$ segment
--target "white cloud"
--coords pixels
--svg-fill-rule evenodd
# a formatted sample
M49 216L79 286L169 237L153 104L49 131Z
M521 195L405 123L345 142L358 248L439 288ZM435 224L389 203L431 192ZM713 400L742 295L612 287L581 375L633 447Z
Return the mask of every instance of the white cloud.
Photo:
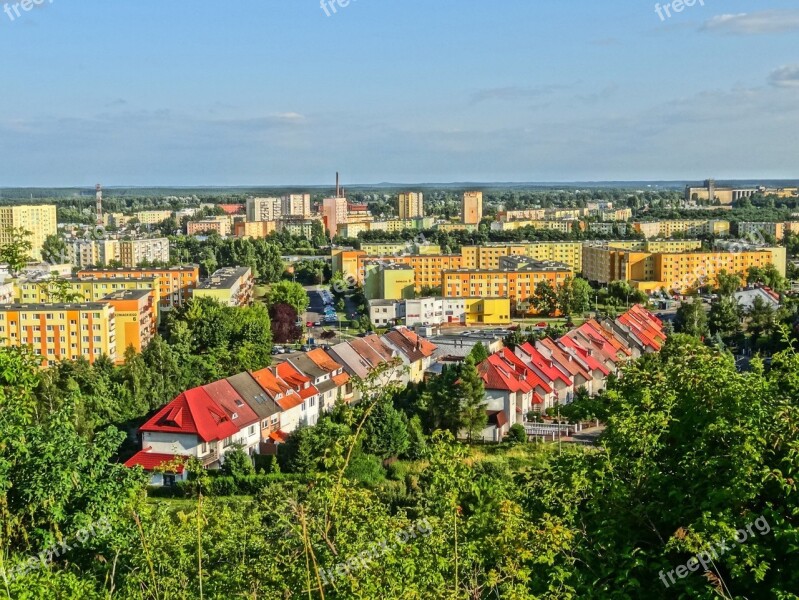
M736 35L746 35L769 34L795 31L799 31L799 10L767 10L753 13L724 14L716 16L704 23L701 30Z

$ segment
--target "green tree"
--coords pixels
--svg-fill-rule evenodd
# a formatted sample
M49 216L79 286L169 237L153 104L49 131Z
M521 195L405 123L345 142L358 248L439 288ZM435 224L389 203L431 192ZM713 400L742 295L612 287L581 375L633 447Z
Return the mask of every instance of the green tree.
M471 356L467 356L462 366L456 392L459 396L460 404L459 425L466 433L469 440L481 433L486 426L487 420L484 383Z
M283 304L287 304L295 309L299 315L306 312L310 302L309 298L307 293L301 284L286 280L273 284L270 288L265 301L270 305Z
M41 253L43 261L52 264L62 264L68 262L67 249L65 241L57 234L50 234L45 239L43 243Z
M775 325L775 310L759 296L753 300L752 304L746 312L748 319L748 331L756 341L763 333L770 333Z
M489 354L487 349L481 342L477 342L471 350L469 355L472 359L475 365L479 364L488 358Z
M571 277L567 277L561 285L557 287L556 293L557 297L557 309L564 315L570 315L574 304L573 286L572 288L573 281Z
M712 302L708 318L708 325L710 333L714 335L718 335L725 339L732 338L741 333L740 312L738 305L734 298L728 296L724 296L717 299Z
M33 233L22 228L8 227L5 230L6 234L10 237L10 241L0 246L0 263L7 263L10 275L15 276L21 272L29 262L34 260L31 255L32 247L30 239Z
M585 313L591 309L591 301L593 289L587 280L577 277L571 280L572 294L572 298L571 313L578 315Z
M698 296L694 296L690 302L683 302L676 312L675 321L675 330L680 333L685 333L697 337L705 337L709 332L707 314Z
M531 302L536 311L542 314L549 316L554 315L558 307L558 297L557 293L551 284L547 281L542 281L536 284L533 297L531 298Z
M225 453L224 457L224 461L221 466L220 471L224 475L233 477L237 479L253 475L255 474L255 470L252 459L241 447L237 447L232 450Z
M717 275L717 291L720 296L730 297L741 288L741 278L734 274L729 274L725 269L721 269Z
M363 448L368 452L384 459L401 456L409 449L410 441L405 417L397 410L393 406L390 399L381 399L374 407L368 417L366 424L366 436Z

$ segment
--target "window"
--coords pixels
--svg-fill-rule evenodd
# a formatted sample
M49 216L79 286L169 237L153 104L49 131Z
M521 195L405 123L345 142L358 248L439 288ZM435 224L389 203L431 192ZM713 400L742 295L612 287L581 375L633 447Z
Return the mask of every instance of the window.
M255 434L256 427L254 426L256 425L253 425L248 428L248 435L251 436Z
M227 448L228 447L233 444L232 439L232 437L227 437L223 442L223 447Z

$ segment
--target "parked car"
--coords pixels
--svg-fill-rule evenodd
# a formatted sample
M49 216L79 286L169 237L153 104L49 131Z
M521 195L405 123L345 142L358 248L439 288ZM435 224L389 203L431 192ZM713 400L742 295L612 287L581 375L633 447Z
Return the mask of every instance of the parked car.
M317 321L313 323L314 328L315 327L319 327L321 326L321 322L319 321Z
M309 321L305 323L307 327L311 327L315 326L314 323L315 322Z

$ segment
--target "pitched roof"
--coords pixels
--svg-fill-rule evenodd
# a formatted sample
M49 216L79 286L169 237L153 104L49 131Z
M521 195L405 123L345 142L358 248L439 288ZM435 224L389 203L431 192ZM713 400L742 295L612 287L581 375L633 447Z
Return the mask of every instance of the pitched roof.
M232 420L223 408L214 401L202 387L197 387L182 393L159 411L140 428L140 431L187 434L195 434L204 442L216 441L221 440L236 434L240 429Z
M573 383L570 378L565 375L562 371L554 366L554 363L531 344L527 342L519 347L529 358L531 363L548 378L552 382L559 380L567 385L572 385Z
M335 361L324 349L318 348L306 353L306 356L314 362L319 367L330 373L337 371L343 368L343 366Z
M550 385L534 371L512 351L507 347L503 347L498 353L503 359L507 363L518 373L522 373L526 374L528 382L535 387L540 387L546 393L552 392Z
M342 364L346 372L353 376L361 378L367 377L372 367L370 363L362 353L357 351L351 343L347 342L343 342L330 348L329 352L338 362Z
M605 376L609 374L610 370L600 361L594 356L592 350L579 343L571 337L563 336L557 341L566 348L571 350L579 355L592 370L598 370Z
M430 357L435 353L436 347L435 345L406 328L400 327L386 333L383 338L405 355L411 363L414 363L428 357Z
M280 412L280 408L249 372L242 372L226 379L238 393L258 416L262 420Z
M301 405L304 401L297 392L306 388L309 380L288 363L282 363L274 367L266 368L253 373L253 376L263 388L267 391L278 406L285 411ZM296 387L279 376L280 372L285 373L292 381L297 383Z
M227 380L223 379L203 386L205 390L212 399L226 410L234 424L235 424L241 429L259 421L259 417L250 407Z
M154 471L166 464L172 464L178 461L181 463L172 470L167 471L179 474L182 474L184 470L184 463L188 460L188 456L157 453L152 453L149 447L138 452L123 464L127 467L141 466L146 471Z
M562 367L572 377L579 375L586 380L592 380L592 375L585 370L570 354L565 352L562 348L558 346L556 342L550 338L544 338L538 342L548 351L551 359Z
M287 362L283 362L270 369L277 378L289 386L294 389L298 389L311 382L310 378L297 369L293 364Z
M302 354L294 356L290 357L287 362L293 365L300 372L310 378L311 381L324 376L330 372L321 367L313 360L306 355Z

